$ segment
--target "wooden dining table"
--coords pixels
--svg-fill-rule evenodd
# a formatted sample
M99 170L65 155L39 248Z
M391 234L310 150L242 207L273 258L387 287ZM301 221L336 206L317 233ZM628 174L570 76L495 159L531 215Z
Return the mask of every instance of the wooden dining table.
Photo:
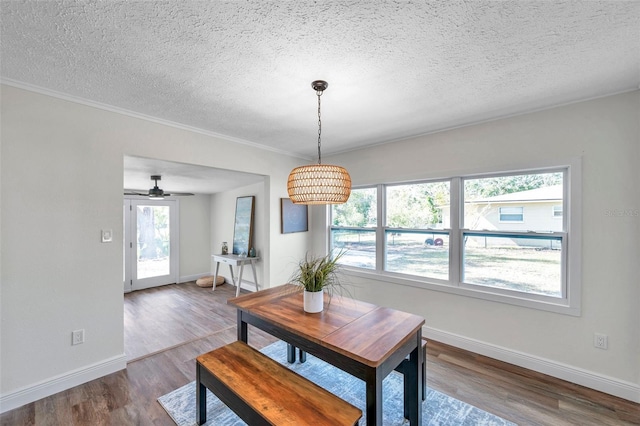
M383 379L402 362L409 363L404 369L404 413L412 426L421 426L421 399L423 353L421 349L424 318L405 312L360 301L344 296L335 295L330 299L326 293L323 312L317 313L305 313L303 309L303 295L297 286L287 284L229 299L227 303L237 308L237 326L238 340L248 342L248 325L254 326L364 381L366 385L366 413L367 425L382 425Z

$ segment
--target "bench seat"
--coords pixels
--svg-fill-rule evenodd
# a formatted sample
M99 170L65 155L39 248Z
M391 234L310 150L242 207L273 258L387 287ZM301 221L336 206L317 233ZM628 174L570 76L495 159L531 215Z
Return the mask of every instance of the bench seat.
M361 410L338 397L242 342L237 341L197 357L196 362L196 421L200 425L206 422L206 387L212 392L244 421L249 425L332 425L357 425L362 415Z

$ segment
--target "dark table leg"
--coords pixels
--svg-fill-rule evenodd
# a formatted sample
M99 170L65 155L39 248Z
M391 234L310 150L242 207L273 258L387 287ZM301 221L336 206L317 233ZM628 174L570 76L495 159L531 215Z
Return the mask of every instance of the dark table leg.
M411 394L411 382L407 376L411 374L410 367L410 363L408 359L405 359L401 364L403 377L404 393L403 392L404 398L404 408L403 415L404 413L404 418L408 420L410 418L409 411L409 405L410 405L407 401L409 400L407 396Z
M237 310L237 339L246 343L248 343L248 325L244 320L243 322L242 316L243 314L241 310Z
M287 359L288 363L294 363L296 359L296 347L288 343L287 346Z
M198 425L203 425L206 421L206 388L200 381L200 370L201 368L199 364L197 364L196 373L196 421Z
M421 329L417 334L417 344L415 349L411 352L404 377L405 383L404 408L405 415L408 415L411 426L421 426L422 413L421 404L422 400L421 396L422 386L422 366L423 358L421 346Z
M382 408L383 404L382 387L382 382L383 378L379 376L378 372L374 371L366 381L366 412L367 426L382 426Z

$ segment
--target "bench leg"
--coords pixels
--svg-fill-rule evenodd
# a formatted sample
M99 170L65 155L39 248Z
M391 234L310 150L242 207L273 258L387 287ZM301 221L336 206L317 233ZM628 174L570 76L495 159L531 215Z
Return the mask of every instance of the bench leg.
M422 375L422 386L421 391L422 395L422 401L426 401L427 391L427 378L426 363L427 359L426 350L426 346L424 343L422 346L423 358L423 362L421 367ZM405 395L410 389L406 375L408 360L405 358L395 370L403 374L404 388ZM404 418L408 420L408 410L405 405L404 412Z
M301 349L299 349L299 357L300 363L302 363L306 362L306 352Z
M198 425L203 425L206 421L206 388L200 381L200 365L198 365L196 372L197 379L196 380L196 421Z

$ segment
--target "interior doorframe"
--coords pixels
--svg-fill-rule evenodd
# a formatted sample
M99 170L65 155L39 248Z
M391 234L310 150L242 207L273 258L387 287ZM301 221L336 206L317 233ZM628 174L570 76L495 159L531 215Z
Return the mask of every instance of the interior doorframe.
M167 205L166 201L173 203L173 207L170 213L170 236L171 240L170 257L170 270L169 279L163 279L159 280L155 277L145 278L148 281L134 290L139 290L179 282L180 249L179 238L179 199L172 197L167 197L163 200L152 200L145 196L125 195L123 202L123 287L125 293L133 291L133 282L138 279L136 275L137 249L137 224L136 215L133 211L133 207L141 203L152 205L156 204L161 205Z

